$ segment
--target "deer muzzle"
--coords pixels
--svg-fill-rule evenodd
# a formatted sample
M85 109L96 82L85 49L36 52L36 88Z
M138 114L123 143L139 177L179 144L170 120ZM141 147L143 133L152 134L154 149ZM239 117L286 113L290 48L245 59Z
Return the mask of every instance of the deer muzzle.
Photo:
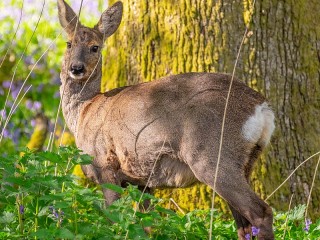
M72 74L76 75L80 75L84 73L85 72L85 68L83 63L79 63L77 64L73 64L70 66L70 70Z
M85 67L83 63L75 63L77 64L72 64L70 65L69 74L72 78L76 79L80 79L84 76L85 72Z

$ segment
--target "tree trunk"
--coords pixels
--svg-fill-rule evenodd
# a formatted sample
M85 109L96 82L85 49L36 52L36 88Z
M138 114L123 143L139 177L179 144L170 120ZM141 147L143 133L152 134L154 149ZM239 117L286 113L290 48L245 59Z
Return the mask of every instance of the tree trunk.
M240 43L246 27L250 27L244 43L236 70L236 76L253 88L263 93L269 100L276 114L276 130L269 147L257 165L252 177L252 183L256 192L264 198L274 190L301 162L319 150L320 114L319 90L320 74L320 26L318 22L320 7L318 0L263 0L257 1L253 11L251 7L253 0L236 1L226 0L207 1L203 0L130 0L124 0L124 14L122 23L116 34L108 39L105 62L103 85L104 90L125 85L148 81L167 75L188 72L232 72ZM292 193L295 204L306 204L315 169L316 157L301 167L280 190L267 201L277 210L286 210ZM314 186L309 213L320 212L319 202L320 194L319 173ZM193 201L197 203L200 195L204 198L203 204L210 207L210 191L204 190L204 187L198 186L195 191L190 191ZM110 5L115 1L109 0Z

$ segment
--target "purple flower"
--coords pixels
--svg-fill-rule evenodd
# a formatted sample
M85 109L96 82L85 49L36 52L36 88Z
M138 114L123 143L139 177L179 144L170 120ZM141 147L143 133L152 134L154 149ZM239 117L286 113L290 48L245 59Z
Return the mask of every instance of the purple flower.
M90 14L97 17L101 15L101 13L98 8L98 2L96 1L83 1L83 5L82 7L81 14L91 13ZM72 4L73 8L74 9L76 13L78 13L80 8L80 2L82 1L77 1L73 0L71 4Z
M51 75L57 74L56 73L55 69L51 68L49 71Z
M45 85L41 83L41 84L38 85L37 90L37 91L41 92L43 90L44 86Z
M101 13L98 8L99 8L98 3L98 1L89 1L85 6L85 7L87 10L89 12L96 16L100 16L101 14Z
M6 119L7 115L6 116L6 111L7 110L3 109L1 110L0 111L0 118L5 119Z
M61 81L60 76L54 78L53 79L52 83L55 85L61 85Z
M55 211L57 210L52 206L49 207L50 212L51 210L54 217L55 218L58 220L59 224L61 224L63 220L63 218L64 212L60 210L59 211Z
M252 226L252 235L254 236L258 236L258 235L260 231L260 229L254 226Z
M2 84L3 87L5 88L9 88L11 84L11 82L9 81L4 81Z
M248 232L245 236L245 238L246 240L250 240L251 238L250 232L249 234Z
M31 122L30 122L32 127L35 127L36 125L36 120L34 119L32 119Z
M34 59L33 61L32 57L28 56L26 56L24 60L27 65L30 65L34 63Z
M54 215L55 218L59 218L59 215L55 208L52 206L51 207L50 205L49 210L51 210L53 215Z
M33 87L30 85L25 85L23 89L23 91L27 91L30 87ZM21 86L20 87L21 89Z
M313 222L309 219L306 219L305 222L305 226L304 231L308 232L310 230L310 226L312 223Z
M13 106L13 102L9 100L8 99L6 106L8 107L12 107Z
M60 98L60 91L58 91L54 93L54 98Z
M20 205L19 208L19 212L20 214L24 214L25 210L23 205Z
M33 105L33 102L32 101L28 99L29 100L26 100L25 104L28 109L32 109Z
M0 14L0 20L2 20L8 17L10 17L11 19L15 18L12 16L20 16L20 9L18 8L13 7L15 6L7 6L12 3L8 3L8 4L3 5L7 7L1 9Z
M51 122L53 121L49 121L48 132L54 132L54 125L55 127L54 123Z
M58 219L59 217L59 215L57 211L53 211L53 213L54 217Z
M40 102L36 101L33 103L33 106L34 110L39 110L42 106L42 104Z
M3 132L3 137L6 138L10 138L11 136L10 132L8 131L10 130L4 129Z
M20 137L20 131L21 133L20 129L16 129L13 134L12 139L15 144L18 144Z
M4 91L1 87L0 90L0 95L4 95ZM0 37L1 39L1 35Z
M13 91L12 89L11 95L13 99L16 99L17 95L18 97L19 89L14 89Z

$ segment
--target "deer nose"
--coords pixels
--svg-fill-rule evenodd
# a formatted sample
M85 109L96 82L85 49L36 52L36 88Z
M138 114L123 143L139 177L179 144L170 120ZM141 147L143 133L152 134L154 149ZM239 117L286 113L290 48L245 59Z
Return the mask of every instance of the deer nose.
M79 75L83 73L84 73L85 68L83 63L80 63L76 64L72 64L70 68L71 73L75 75Z

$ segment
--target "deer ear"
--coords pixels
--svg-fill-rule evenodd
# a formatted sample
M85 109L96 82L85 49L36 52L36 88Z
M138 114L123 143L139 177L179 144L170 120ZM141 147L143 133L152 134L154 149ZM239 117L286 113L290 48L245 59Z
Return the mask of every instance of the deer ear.
M95 27L97 29L103 34L105 38L109 37L111 35L116 31L119 26L121 22L122 17L123 5L121 1L117 2L102 13L101 17L98 23Z
M78 19L77 15L75 13L69 5L63 0L57 0L58 6L58 10L59 20L61 25L65 30L69 36L70 35L73 34L74 31L77 25Z

